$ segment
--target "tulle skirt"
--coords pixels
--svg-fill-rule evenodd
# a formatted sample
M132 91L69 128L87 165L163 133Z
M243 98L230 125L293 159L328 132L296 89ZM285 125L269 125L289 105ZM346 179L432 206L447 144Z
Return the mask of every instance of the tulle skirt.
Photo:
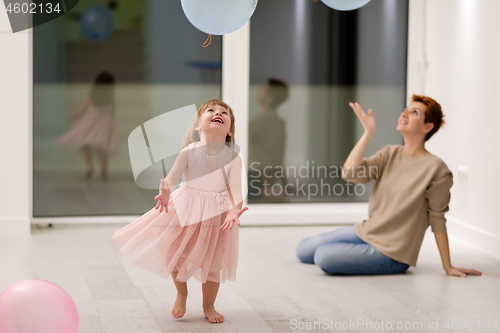
M234 225L232 229L223 230L219 229L227 215L221 207L220 196L215 196L203 191L190 191L182 187L172 192L168 207L168 212L159 213L154 207L139 218L114 233L112 239L124 255L135 265L165 278L169 276L172 271L177 271L177 281L184 282L193 277L203 283L207 281L220 282L227 280L235 280L238 254L238 225ZM184 217L190 211L190 222L181 224L176 208L183 211ZM211 211L207 213L208 207L213 207ZM219 208L222 213L215 215Z
M66 133L58 139L59 145L65 148L76 151L80 150L82 147L87 146L105 153L108 155L115 155L118 150L114 115L109 112L100 111L92 106L87 111L77 123Z

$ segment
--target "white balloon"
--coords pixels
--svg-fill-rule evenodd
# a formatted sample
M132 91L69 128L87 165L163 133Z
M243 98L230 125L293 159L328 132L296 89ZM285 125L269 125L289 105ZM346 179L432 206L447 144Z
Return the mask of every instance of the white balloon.
M322 2L331 8L341 11L349 11L357 9L367 4L371 0L322 0Z
M250 18L254 12L257 5L258 0L181 0L183 10L190 23L199 30L208 34L217 35L223 35L235 31L244 25Z

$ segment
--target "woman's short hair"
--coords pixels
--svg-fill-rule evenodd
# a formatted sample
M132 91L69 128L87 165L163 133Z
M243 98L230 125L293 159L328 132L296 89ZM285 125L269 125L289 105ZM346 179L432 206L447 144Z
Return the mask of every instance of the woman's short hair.
M438 130L446 124L444 118L445 116L442 111L440 104L433 99L429 97L423 95L419 95L413 94L412 98L412 102L420 102L426 105L427 109L425 112L425 116L424 123L433 122L434 126L431 131L427 133L425 137L425 141L429 140Z
M283 81L276 78L269 77L267 81L268 87L268 93L272 96L271 107L276 108L287 100L289 96L289 89L288 84Z

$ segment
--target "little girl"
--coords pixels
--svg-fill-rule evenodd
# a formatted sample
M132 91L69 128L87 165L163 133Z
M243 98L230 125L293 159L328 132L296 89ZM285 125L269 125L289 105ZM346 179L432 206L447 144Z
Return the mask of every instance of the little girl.
M177 290L177 296L172 312L173 317L177 319L183 317L186 311L187 281L192 276L202 282L203 310L206 318L212 323L221 323L225 318L215 310L214 305L220 283L226 280L235 280L238 252L238 234L239 218L248 208L242 208L241 180L242 164L238 154L233 150L235 131L233 112L227 104L219 100L212 100L203 104L198 110L191 127L184 140L183 147L166 179L160 181L160 193L154 198L157 202L155 207L136 220L114 233L112 239L119 247L122 253L136 265L166 278L171 274ZM182 174L182 181L179 188L172 192L179 180Z
M113 75L108 72L100 72L95 79L88 97L84 101L81 106L74 111L72 115L75 119L84 113L84 116L66 133L58 139L59 145L65 148L82 152L84 156L87 167L87 172L85 176L85 181L91 178L93 171L92 152L96 153L100 159L101 173L101 181L107 181L108 177L107 166L109 157L117 154L118 150L115 120L115 100L114 96L115 88L115 80Z

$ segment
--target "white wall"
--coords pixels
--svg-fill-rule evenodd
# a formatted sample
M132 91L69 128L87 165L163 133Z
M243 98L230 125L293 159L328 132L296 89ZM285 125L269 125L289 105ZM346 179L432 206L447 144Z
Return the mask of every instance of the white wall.
M30 219L31 201L29 187L31 183L31 164L29 140L31 140L31 120L28 116L31 109L31 91L32 81L30 75L31 50L30 31L24 31L13 34L10 25L5 8L1 3L0 9L0 142L0 236L30 236Z
M450 212L446 215L449 234L468 242L493 254L500 255L500 218L496 209L500 179L500 175L497 167L500 161L498 143L500 136L499 132L500 114L496 98L500 88L500 46L498 42L500 1L496 0L410 0L410 40L408 80L408 101L413 92L427 95L435 99L441 104L447 124L431 138L427 145L428 150L443 159L454 175L454 184L451 191ZM458 164L470 168L467 182L458 177ZM427 67L422 77L419 68L419 60L427 58Z

